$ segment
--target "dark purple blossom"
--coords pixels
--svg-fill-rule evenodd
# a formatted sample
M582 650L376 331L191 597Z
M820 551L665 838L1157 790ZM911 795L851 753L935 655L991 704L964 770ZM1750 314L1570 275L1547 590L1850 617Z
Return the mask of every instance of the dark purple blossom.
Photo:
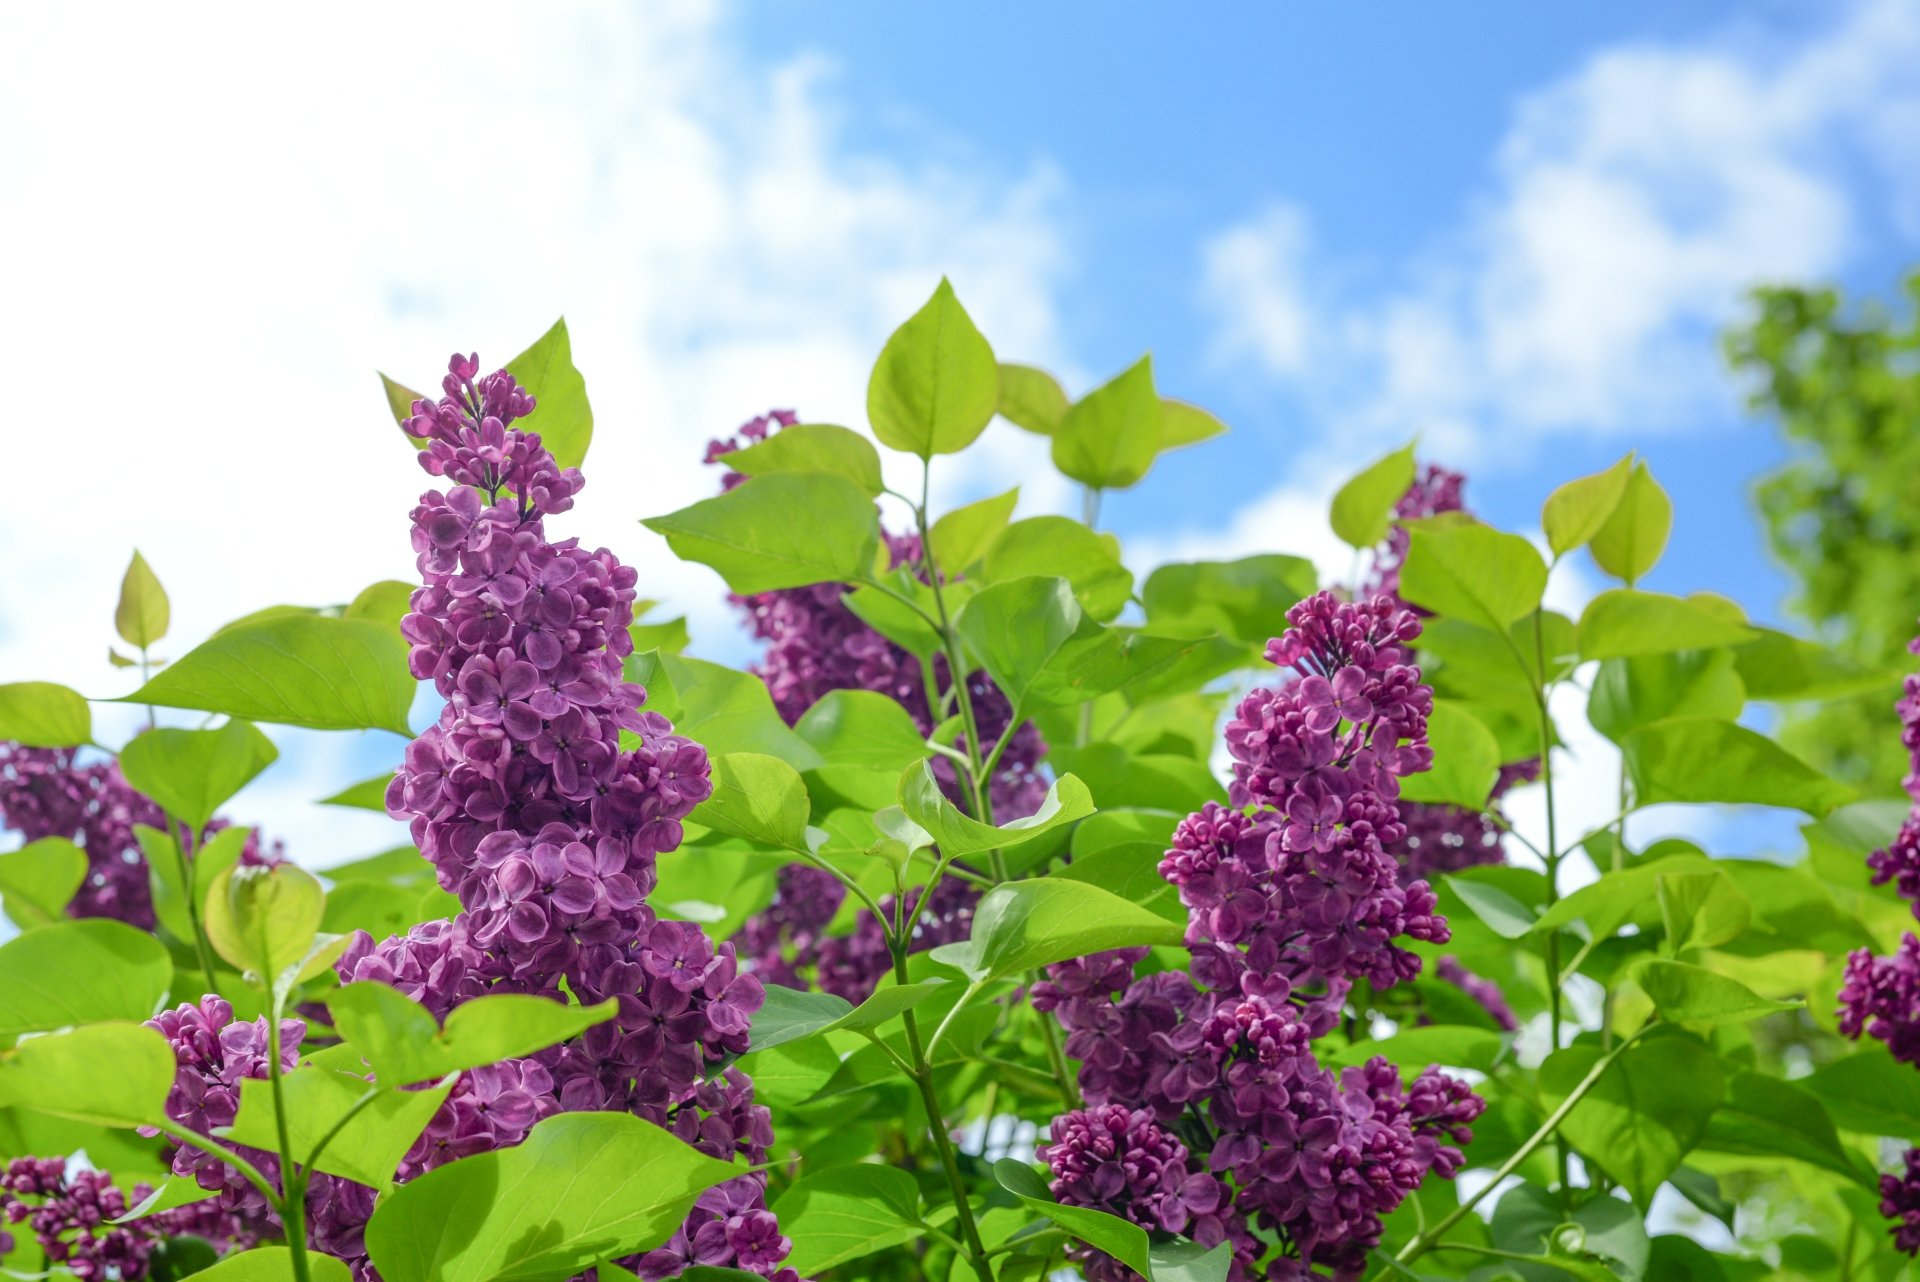
M1920 1067L1920 938L1907 932L1891 956L1877 957L1866 949L1856 950L1849 956L1839 994L1839 1030L1847 1036L1857 1038L1863 1032L1885 1043L1895 1058Z
M0 1222L26 1226L52 1265L85 1282L134 1282L149 1276L152 1252L168 1236L189 1235L205 1238L220 1252L251 1245L254 1239L235 1218L202 1202L165 1211L122 1225L111 1223L154 1191L142 1182L123 1192L104 1171L70 1169L65 1157L12 1159L0 1173ZM13 1249L11 1236L0 1231L0 1258Z
M1449 955L1438 958L1435 968L1436 977L1459 988L1483 1008L1498 1027L1506 1031L1518 1029L1518 1021L1498 985L1467 970L1455 957Z
M1908 1148L1903 1155L1903 1171L1896 1174L1883 1174L1880 1179L1880 1212L1892 1222L1890 1232L1898 1249L1910 1255L1920 1254L1920 1148Z

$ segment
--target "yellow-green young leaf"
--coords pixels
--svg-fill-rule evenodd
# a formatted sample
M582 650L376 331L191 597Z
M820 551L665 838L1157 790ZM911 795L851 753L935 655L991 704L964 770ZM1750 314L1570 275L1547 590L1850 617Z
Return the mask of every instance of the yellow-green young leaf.
M1672 503L1643 461L1636 464L1614 511L1589 541L1589 550L1602 570L1631 585L1653 568L1664 550L1671 531Z
M1149 1282L1224 1282L1232 1265L1230 1249L1224 1242L1210 1249L1185 1239L1154 1243L1146 1230L1126 1219L1090 1208L1058 1204L1040 1176L1027 1164L1010 1158L997 1161L992 1169L996 1181L1032 1212L1045 1216L1067 1233L1113 1257Z
M1595 675L1587 707L1589 722L1615 743L1632 730L1667 718L1701 716L1732 720L1738 717L1746 701L1746 692L1730 651L1717 649L1602 661Z
M150 729L136 736L123 747L119 764L129 784L155 801L170 818L187 824L196 832L203 830L219 808L277 758L277 750L271 741L248 721L233 720L214 730Z
M1051 436L1068 410L1070 402L1059 382L1049 373L1034 367L1003 362L999 364L998 413L1016 426L1039 435Z
M324 917L325 893L317 879L297 866L289 863L268 867L232 867L214 878L204 906L204 928L215 950L231 965L259 976L263 985L274 983L287 967L305 958Z
M1228 430L1225 424L1208 412L1190 403L1172 398L1162 398L1162 432L1159 451L1163 452L1202 442L1224 433Z
M391 1189L396 1169L451 1090L452 1081L411 1091L381 1090L365 1105L361 1098L377 1088L362 1076L329 1068L306 1065L282 1076L288 1136L294 1151L305 1156L324 1140L326 1144L314 1168L369 1186L384 1194ZM273 1151L277 1149L279 1115L270 1081L248 1077L240 1082L240 1104L235 1120L222 1138L230 1143Z
M1160 565L1148 577L1141 593L1149 622L1158 629L1214 629L1243 644L1259 647L1287 630L1286 610L1315 590L1318 581L1313 563L1304 558L1269 553L1227 562L1197 562Z
M174 973L166 948L151 934L109 918L54 922L0 944L0 1045L27 1033L110 1020L145 1020L153 1015L166 995Z
M934 523L929 532L929 554L942 573L949 578L966 572L984 555L1001 531L1005 529L1017 502L1019 491L1017 486L1003 494L984 499L949 512Z
M1097 489L1125 489L1135 484L1148 472L1163 440L1163 406L1154 386L1150 354L1070 407L1053 434L1052 458L1055 465L1065 476Z
M723 494L669 514L644 520L645 527L664 536L677 557L712 566L735 592L744 594L830 582L856 583L873 573L879 538L878 515L870 497L845 477L824 473L777 473L751 479Z
M384 400L397 425L403 426L413 415L412 406L417 400L432 400L380 372ZM424 448L425 441L409 436L416 448Z
M1482 810L1497 778L1501 761L1500 747L1492 732L1473 714L1452 701L1438 701L1427 723L1434 758L1430 770L1405 777L1401 782L1401 794L1411 801L1452 805L1472 810Z
M536 410L519 426L539 433L543 443L561 469L580 466L588 450L593 432L593 417L582 376L571 360L570 334L562 317L534 344L507 363L507 369L525 390L536 398Z
M1608 659L1742 645L1759 635L1745 624L1743 616L1730 618L1720 606L1705 599L1690 599L1620 587L1600 593L1585 607L1579 625L1580 656L1584 660Z
M165 1104L173 1083L176 1064L173 1051L160 1033L137 1022L102 1022L26 1039L10 1049L0 1050L0 1108L15 1106L100 1126L124 1128L167 1122Z
M1490 1029L1463 1025L1431 1025L1422 1027L1403 1028L1390 1038L1355 1043L1330 1055L1330 1063L1339 1066L1360 1066L1378 1054L1401 1067L1417 1072L1429 1064L1490 1073L1506 1044L1506 1039Z
M867 766L896 772L925 757L927 746L911 716L898 701L872 690L843 689L830 691L810 706L793 728L799 736L816 747L828 762Z
M1416 469L1412 443L1375 461L1347 481L1334 495L1330 512L1330 523L1335 534L1355 549L1372 549L1386 538L1397 503L1414 481Z
M1798 809L1818 818L1853 798L1852 790L1809 766L1766 737L1734 723L1708 717L1676 717L1639 728L1623 737L1621 745L1637 801L1644 806L1667 801L1766 805Z
M61 837L47 837L30 843L17 850L0 854L0 898L7 916L23 930L64 919L65 910L87 876L88 862L85 853L70 840Z
M1596 535L1618 507L1631 479L1634 463L1630 452L1612 466L1600 472L1564 483L1550 495L1543 507L1542 526L1552 552L1557 557L1584 544Z
M961 305L948 281L944 277L928 302L889 338L870 376L866 408L876 437L888 447L926 457L959 451L973 442L994 416L1000 400L1000 371L990 346Z
M689 814L690 821L770 848L804 851L809 799L805 783L792 765L776 757L753 753L729 753L712 758L712 794Z
M1676 1035L1646 1038L1622 1052L1565 1119L1561 1130L1582 1156L1621 1183L1642 1207L1706 1133L1709 1119L1724 1099L1724 1075L1714 1055L1694 1040ZM1604 1054L1597 1045L1579 1045L1551 1054L1538 1071L1543 1105L1553 1107L1570 1094Z
M1118 615L1132 595L1133 575L1121 562L1117 540L1063 516L1031 517L1008 526L987 550L981 582L994 583L1028 576L1056 576L1067 579L1089 615L1106 622Z
M591 1006L570 1005L541 996L514 994L489 995L471 999L454 1008L441 1027L428 1010L387 985L361 980L326 996L326 1004L342 1037L372 1066L380 1083L395 1087L442 1077L450 1073L529 1055L564 1041L614 1017L618 1005L611 1000Z
M858 433L844 427L824 423L787 427L748 447L725 454L720 461L744 475L757 476L783 472L823 472L846 477L870 496L879 496L884 486L879 455L871 442Z
M28 747L71 747L85 745L91 741L90 709L85 699L68 687L46 682L0 683L0 740L11 740Z
M359 619L334 618L315 614L286 614L234 626L219 633L163 669L124 702L215 712L242 719L323 729L385 729L408 737L407 714L418 685L408 669L407 644L389 627Z
M1676 955L1693 948L1712 948L1735 939L1747 930L1754 916L1752 901L1724 871L1710 870L1665 873L1656 878L1655 886L1669 950Z
M1799 1008L1804 1003L1767 1000L1739 982L1699 966L1651 958L1635 968L1632 975L1663 1018L1676 1023L1709 1024L1749 1021L1766 1015Z
M190 1275L200 1282L296 1282L291 1250L281 1246L265 1246L228 1254L213 1266ZM309 1282L351 1282L352 1273L348 1265L336 1257L310 1249L306 1254Z
M1094 810L1091 794L1073 774L1062 775L1051 783L1039 808L1032 814L997 827L986 824L960 812L940 789L928 762L922 761L908 767L901 776L898 789L900 807L908 818L933 837L947 859L967 859L997 848L1004 852L1018 849L1055 828L1090 815Z
M1755 628L1756 639L1738 647L1733 658L1749 697L1762 700L1821 700L1899 687L1899 676L1863 666L1830 648L1769 629Z
M1522 537L1494 530L1475 521L1426 520L1402 522L1411 537L1401 576L1401 594L1409 601L1443 616L1488 627L1499 633L1538 608L1547 582L1547 568L1535 547Z
M927 1232L919 1217L920 1190L911 1171L868 1162L829 1168L796 1181L770 1208L795 1245L785 1264L806 1277L921 1237Z
M492 1282L567 1277L600 1261L650 1250L666 1242L684 1220L701 1191L742 1173L743 1168L705 1156L657 1126L626 1113L575 1111L538 1122L522 1145L458 1160L404 1183L379 1202L365 1235L370 1256L386 1282Z
M411 610L410 599L416 585L394 580L383 580L370 585L355 596L345 609L344 618L363 620L389 627L398 632L401 621Z
M136 550L124 575L115 612L116 631L129 645L144 648L165 637L170 621L169 601L161 584L144 557Z
M940 952L941 959L960 968L976 981L1012 975L1067 959L1118 948L1177 945L1184 936L1184 926L1090 884L1065 878L1037 877L999 885L986 892L976 908L969 941Z
M651 690L671 692L678 709L669 714L678 732L704 745L710 754L759 753L778 757L801 771L825 764L820 752L790 729L775 710L765 682L752 674L701 660L675 655L659 655L658 674L640 678ZM657 706L653 696L648 707Z

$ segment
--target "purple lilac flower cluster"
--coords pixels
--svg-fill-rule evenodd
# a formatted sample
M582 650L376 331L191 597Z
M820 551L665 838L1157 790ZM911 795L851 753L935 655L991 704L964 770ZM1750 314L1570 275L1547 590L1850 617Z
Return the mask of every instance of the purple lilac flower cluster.
M1850 954L1839 993L1839 1029L1853 1039L1865 1033L1885 1043L1895 1058L1920 1067L1920 938L1907 931L1892 956L1880 957L1863 948ZM1920 674L1908 674L1896 708L1901 724L1901 741L1909 753L1911 768L1902 783L1914 803L1908 816L1890 845L1868 856L1874 885L1892 883L1920 917ZM1882 1212L1895 1222L1892 1231L1899 1250L1920 1255L1920 1146L1905 1152L1905 1175L1882 1175ZM1920 655L1920 637L1908 647Z
M678 847L683 817L711 792L706 753L644 707L645 690L622 679L637 575L608 553L546 538L544 517L569 509L582 481L577 469L559 469L537 435L512 426L536 406L505 370L479 378L476 358L455 356L439 403L416 402L408 430L429 442L420 461L455 487L425 494L412 519L422 583L402 624L415 675L434 682L447 701L436 724L411 744L387 796L390 814L409 820L415 842L464 909L453 921L430 922L379 943L360 935L335 966L342 980L388 982L444 1019L458 1003L492 991L618 1001L616 1018L556 1048L465 1074L397 1171L402 1180L457 1158L518 1143L539 1119L564 1110L625 1110L663 1126L711 1156L761 1162L773 1140L768 1112L754 1103L752 1081L725 1062L746 1049L749 1021L763 998L759 979L740 973L731 945L715 945L696 924L660 920L647 903L658 853ZM781 1263L790 1245L764 1204L765 1177L756 1173L707 1191L672 1242L629 1263L648 1279L677 1275L688 1261L739 1267L794 1282ZM215 1126L237 1077L262 1075L252 1026L225 1024L220 1009L201 1012L218 1032L174 1041L182 1070L178 1120ZM315 1177L309 1208L313 1244L349 1261L361 1282L377 1279L363 1244L374 1191L342 1179ZM173 1014L182 1026L198 1024L185 1007Z
M202 1202L165 1211L122 1225L111 1223L153 1192L147 1183L134 1184L130 1196L116 1185L107 1171L69 1170L67 1159L23 1157L11 1160L0 1174L0 1222L27 1225L49 1262L84 1282L112 1279L131 1282L148 1277L153 1251L167 1237L184 1235L201 1236L221 1251L249 1246L252 1241L233 1217ZM12 1250L11 1236L0 1231L0 1258Z
M1088 1105L1115 1113L1063 1117L1046 1152L1058 1198L1177 1220L1197 1242L1232 1244L1235 1282L1251 1280L1274 1240L1281 1244L1266 1277L1306 1276L1313 1265L1357 1277L1388 1213L1431 1171L1453 1175L1483 1102L1462 1084L1430 1068L1409 1088L1384 1058L1336 1075L1319 1065L1310 1042L1336 1025L1353 980L1385 986L1417 975L1420 960L1396 940L1446 941L1449 933L1425 882L1403 885L1385 843L1401 839L1397 779L1431 764L1424 732L1433 697L1408 659L1420 618L1388 597L1349 604L1323 592L1289 611L1290 630L1269 646L1268 657L1296 679L1246 696L1225 732L1235 765L1229 807L1211 803L1179 824L1161 869L1187 906L1190 972L1134 973L1146 950L1123 950L1056 965L1033 993L1035 1007L1059 1015ZM1129 1142L1161 1156L1155 1197L1124 1181L1116 1204L1112 1174L1095 1177L1117 1124Z
M0 826L16 831L26 843L53 836L71 840L87 854L88 873L67 909L74 918L110 917L148 931L155 925L148 866L134 831L137 824L163 829L169 825L160 807L128 784L113 759L78 765L75 750L31 748L0 740ZM256 834L250 835L240 858L247 864L280 862L280 846L263 847ZM227 820L214 819L202 837L226 828Z
M903 705L924 735L936 724L919 660L866 625L844 602L845 585L825 584L730 597L766 650L752 670L764 680L782 718L792 725L823 695L838 689L871 689ZM808 972L821 989L857 1002L869 994L891 964L881 922L862 910L850 935L830 936L825 932L847 894L844 885L819 870L793 865L780 873L773 905L747 922L733 940L751 970L768 982L804 989ZM1043 800L1047 784L1038 767L1048 747L1029 721L1016 727L990 786L989 803L998 822L1033 814ZM976 893L957 878L940 885L917 924L913 949L919 951L968 937ZM1012 704L983 672L969 675L967 689L983 743L990 746L1010 730ZM791 410L773 410L744 424L733 437L709 442L704 461L713 464L799 420ZM917 536L886 536L893 566L919 564L922 552ZM941 760L934 767L950 794L961 800L950 765ZM944 694L952 684L944 660L935 658L934 687ZM746 478L730 470L721 479L728 491Z

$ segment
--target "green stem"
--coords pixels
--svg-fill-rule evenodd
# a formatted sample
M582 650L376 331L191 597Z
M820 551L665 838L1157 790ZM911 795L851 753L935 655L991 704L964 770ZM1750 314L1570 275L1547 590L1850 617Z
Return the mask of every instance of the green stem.
M259 1191L271 1206L278 1210L281 1203L281 1196L261 1171L235 1151L215 1141L170 1122L159 1122L154 1125L162 1133L182 1143L200 1150L231 1166Z
M1624 1040L1615 1048L1602 1056L1561 1103L1542 1124L1496 1171L1480 1190L1432 1227L1413 1238L1394 1258L1399 1263L1408 1263L1435 1247L1441 1238L1529 1157L1551 1136L1615 1060L1645 1032L1648 1025Z
M150 680L150 664L148 647L143 644L140 648L140 667L142 684L143 688ZM151 704L146 705L148 728L150 730L157 728L157 723L155 706Z
M1552 726L1549 702L1551 684L1546 679L1543 610L1535 609L1533 617L1536 700L1539 714L1542 775L1545 797L1547 832L1546 858L1547 902L1549 909L1558 899L1558 871L1561 854L1558 844L1552 757ZM1552 1050L1556 1051L1562 1047L1563 1019L1559 931L1547 932L1546 955L1549 983L1549 1007ZM1561 1199L1563 1206L1570 1205L1570 1153L1563 1139L1556 1142Z
M210 939L202 922L193 865L189 858L189 851L194 836L189 825L181 822L174 846L188 916L197 954L205 980L205 995L216 995L218 991L215 978L215 961Z
M981 1282L994 1282L994 1277L970 1202L933 1081L931 1066L922 1045L914 1012L910 1008L902 1014L911 1060L911 1076L917 1086L927 1114L929 1132L949 1185L970 1264ZM906 940L896 937L892 942L894 971L897 983L908 984Z
M295 1165L282 1081L280 1020L282 1012L282 1000L276 992L270 1004L268 1027L269 1053L268 1068L270 1087L275 1109L277 1137L282 1173L283 1194L281 1212L295 1282L310 1282L304 1219L305 1174Z

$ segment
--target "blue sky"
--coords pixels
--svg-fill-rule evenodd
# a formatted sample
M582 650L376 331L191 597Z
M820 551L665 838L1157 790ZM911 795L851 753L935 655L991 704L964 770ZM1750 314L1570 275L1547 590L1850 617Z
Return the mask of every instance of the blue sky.
M1641 448L1676 495L1680 518L1656 587L1724 589L1774 619L1782 590L1746 505L1747 486L1780 455L1770 430L1745 423L1715 343L1747 287L1766 279L1829 279L1884 293L1920 246L1920 0L1212 7L1053 5L511 4L456 5L343 3L324 18L240 4L179 16L129 4L109 23L67 6L0 8L0 221L16 246L0 333L12 369L9 416L80 443L56 479L18 487L0 512L0 680L52 679L98 695L129 688L103 661L118 575L138 545L174 593L175 649L266 603L344 601L370 581L413 575L405 517L425 481L383 414L373 369L429 386L454 347L501 361L564 313L599 416L585 494L562 528L639 566L644 591L690 613L699 650L737 662L748 652L710 574L673 562L636 521L711 492L700 447L765 407L793 405L815 420L860 423L867 369L885 336L948 273L1002 355L1052 366L1079 393L1152 348L1163 389L1217 411L1234 435L1170 459L1105 510L1136 562L1291 550L1346 568L1324 525L1325 500L1343 475L1418 432L1430 456L1469 470L1473 503L1491 520L1522 529L1554 483ZM283 761L235 804L321 867L400 839L393 824L309 803L398 758L392 739L286 732ZM1047 477L1044 443L1000 425L935 479L949 503L1022 480L1024 512L1066 508L1073 496ZM1594 588L1590 575L1562 586L1563 604Z

